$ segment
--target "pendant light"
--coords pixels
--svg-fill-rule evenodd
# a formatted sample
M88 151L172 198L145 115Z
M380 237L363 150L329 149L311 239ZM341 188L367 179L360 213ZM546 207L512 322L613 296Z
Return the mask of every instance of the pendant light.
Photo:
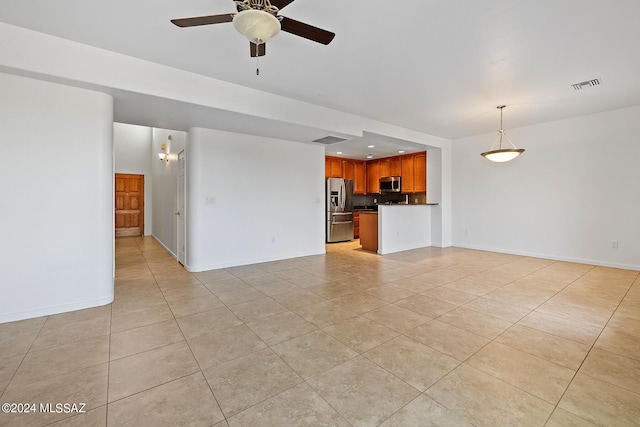
M526 150L517 148L506 134L503 128L502 122L503 120L503 114L502 112L506 105L500 105L496 107L500 110L501 121L500 119L500 129L496 138L488 151L481 153L482 156L491 161L496 162L506 162L512 160L521 154ZM506 138L513 148L502 148L503 137ZM498 149L494 149L494 148L499 141Z

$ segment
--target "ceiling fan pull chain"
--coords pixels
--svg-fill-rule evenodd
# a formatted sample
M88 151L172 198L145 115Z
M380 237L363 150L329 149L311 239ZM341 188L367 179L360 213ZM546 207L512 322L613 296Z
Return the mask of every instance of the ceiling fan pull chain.
M260 73L259 72L259 55L258 57L256 53L256 74L258 77Z

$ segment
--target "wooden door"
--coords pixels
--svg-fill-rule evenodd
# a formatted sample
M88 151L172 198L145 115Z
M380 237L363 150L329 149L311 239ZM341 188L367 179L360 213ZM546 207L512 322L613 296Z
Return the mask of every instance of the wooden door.
M115 174L115 237L134 236L142 236L144 233L144 175L120 174Z

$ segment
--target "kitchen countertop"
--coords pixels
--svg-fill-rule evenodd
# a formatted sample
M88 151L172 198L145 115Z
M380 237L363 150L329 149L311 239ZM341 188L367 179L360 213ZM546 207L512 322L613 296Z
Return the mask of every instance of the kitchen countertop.
M427 202L429 203L411 204L398 203L388 204L383 204L383 203L375 205L354 206L354 211L366 212L367 211L377 211L379 206L435 206L440 204L436 202Z

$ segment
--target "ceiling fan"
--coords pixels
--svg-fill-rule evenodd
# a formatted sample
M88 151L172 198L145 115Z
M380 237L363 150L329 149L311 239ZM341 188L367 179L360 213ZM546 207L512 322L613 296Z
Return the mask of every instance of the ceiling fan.
M250 41L250 53L252 57L264 56L266 52L266 41L277 34L281 30L328 46L336 34L280 15L279 11L295 0L234 0L238 13L233 13L176 19L170 21L178 27L188 27L232 22L235 28Z

